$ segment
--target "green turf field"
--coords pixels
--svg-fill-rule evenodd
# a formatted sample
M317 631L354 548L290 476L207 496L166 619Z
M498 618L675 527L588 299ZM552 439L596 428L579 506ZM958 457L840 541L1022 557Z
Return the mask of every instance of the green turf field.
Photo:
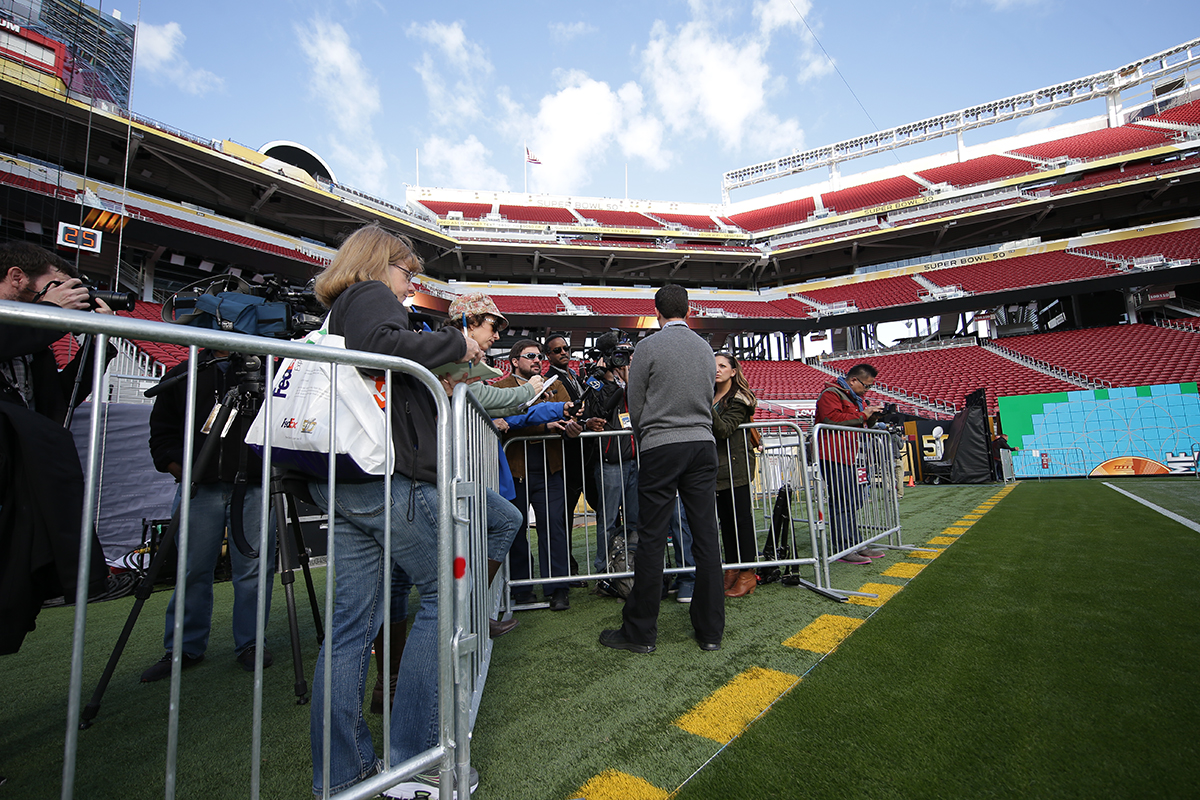
M1198 534L1093 481L1024 482L992 508L999 485L915 487L901 503L906 543L936 541L937 559L897 553L869 567L834 565L833 582L840 588L891 587L881 605L837 604L800 588L769 584L748 598L727 601L727 634L722 651L702 654L690 638L686 607L669 599L663 604L658 651L648 657L604 649L595 641L600 629L618 624L620 603L574 590L570 612L522 611L520 628L498 641L472 744L473 762L483 776L477 799L662 798L682 787L679 797L1029 797L1190 796L1197 770L1197 586L1188 553ZM147 798L163 796L168 683L139 685L138 674L161 655L162 616L169 593L152 596L92 729L81 733L75 798ZM46 610L20 653L0 659L6 691L0 714L0 798L52 798L60 795L72 609ZM208 658L182 676L179 797L248 797L251 680L232 659L228 584L220 584ZM276 589L268 637L277 662L264 675L262 797L307 797L311 779L307 706L294 705L282 592ZM89 607L84 695L87 699L132 600L126 599ZM1128 478L1116 484L1195 521L1198 481ZM835 642L857 627L832 654L785 644L820 620L835 620ZM301 607L306 679L316 653L312 621ZM316 570L318 592L323 599L323 570Z

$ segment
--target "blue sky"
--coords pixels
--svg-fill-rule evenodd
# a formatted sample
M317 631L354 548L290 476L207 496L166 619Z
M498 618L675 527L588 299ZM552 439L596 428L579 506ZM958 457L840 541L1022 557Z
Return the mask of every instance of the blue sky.
M877 126L890 127L1123 65L1200 35L1200 3L1165 0L1141 8L1108 0L918 0L907 2L797 0L568 3L528 2L389 3L367 0L172 3L143 1L132 107L139 113L207 138L233 140L255 148L276 138L299 141L323 155L341 182L387 199L403 200L405 185L417 183L417 152L422 186L523 191L524 143L543 163L528 168L530 192L618 197L631 198L719 203L721 173L766 159L868 133L875 128L810 33L810 27ZM1104 112L1099 103L1023 122L1025 129ZM776 182L733 192L735 202L778 190L790 184ZM949 138L902 159L954 148ZM998 137L999 130L969 133L968 145ZM104 4L134 22L138 9Z

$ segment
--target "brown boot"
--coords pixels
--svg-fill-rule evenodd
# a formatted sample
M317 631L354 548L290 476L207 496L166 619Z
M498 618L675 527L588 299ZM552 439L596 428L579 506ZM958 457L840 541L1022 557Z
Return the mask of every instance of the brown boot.
M407 631L407 619L392 623L390 631L390 690L388 694L388 705L393 701L397 685L397 674L406 641ZM377 670L377 680L372 692L372 698L370 708L371 713L378 714L383 714L384 693L383 686L384 662L384 632L382 628L374 643L375 659Z
M490 638L496 638L505 634L516 628L519 622L514 616L509 619L504 621L493 619L489 619L489 634ZM502 562L488 559L488 580L487 585L489 589L495 576L502 565Z
M740 597L752 594L757 585L757 578L754 570L741 570L737 576L734 585L724 593L726 597Z
M727 593L734 585L739 575L739 570L725 570L724 575L724 589Z

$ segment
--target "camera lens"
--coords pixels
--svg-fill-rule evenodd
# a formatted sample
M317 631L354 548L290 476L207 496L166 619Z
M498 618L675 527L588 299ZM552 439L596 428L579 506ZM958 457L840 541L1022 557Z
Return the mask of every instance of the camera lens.
M136 296L135 292L121 292L97 290L89 287L89 298L92 308L96 308L98 299L104 301L113 311L131 311L135 308Z

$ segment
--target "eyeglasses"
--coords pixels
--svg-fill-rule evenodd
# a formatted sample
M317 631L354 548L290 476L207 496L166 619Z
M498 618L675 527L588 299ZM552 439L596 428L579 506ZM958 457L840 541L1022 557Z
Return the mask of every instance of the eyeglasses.
M569 347L565 346L561 346L556 348L552 348L550 352L554 354L558 354L569 353L570 351Z
M527 359L533 361L542 361L545 357L540 353L529 353L520 355L519 358Z
M399 270L404 274L406 281L411 284L416 282L416 273L397 264L392 264L391 266Z

